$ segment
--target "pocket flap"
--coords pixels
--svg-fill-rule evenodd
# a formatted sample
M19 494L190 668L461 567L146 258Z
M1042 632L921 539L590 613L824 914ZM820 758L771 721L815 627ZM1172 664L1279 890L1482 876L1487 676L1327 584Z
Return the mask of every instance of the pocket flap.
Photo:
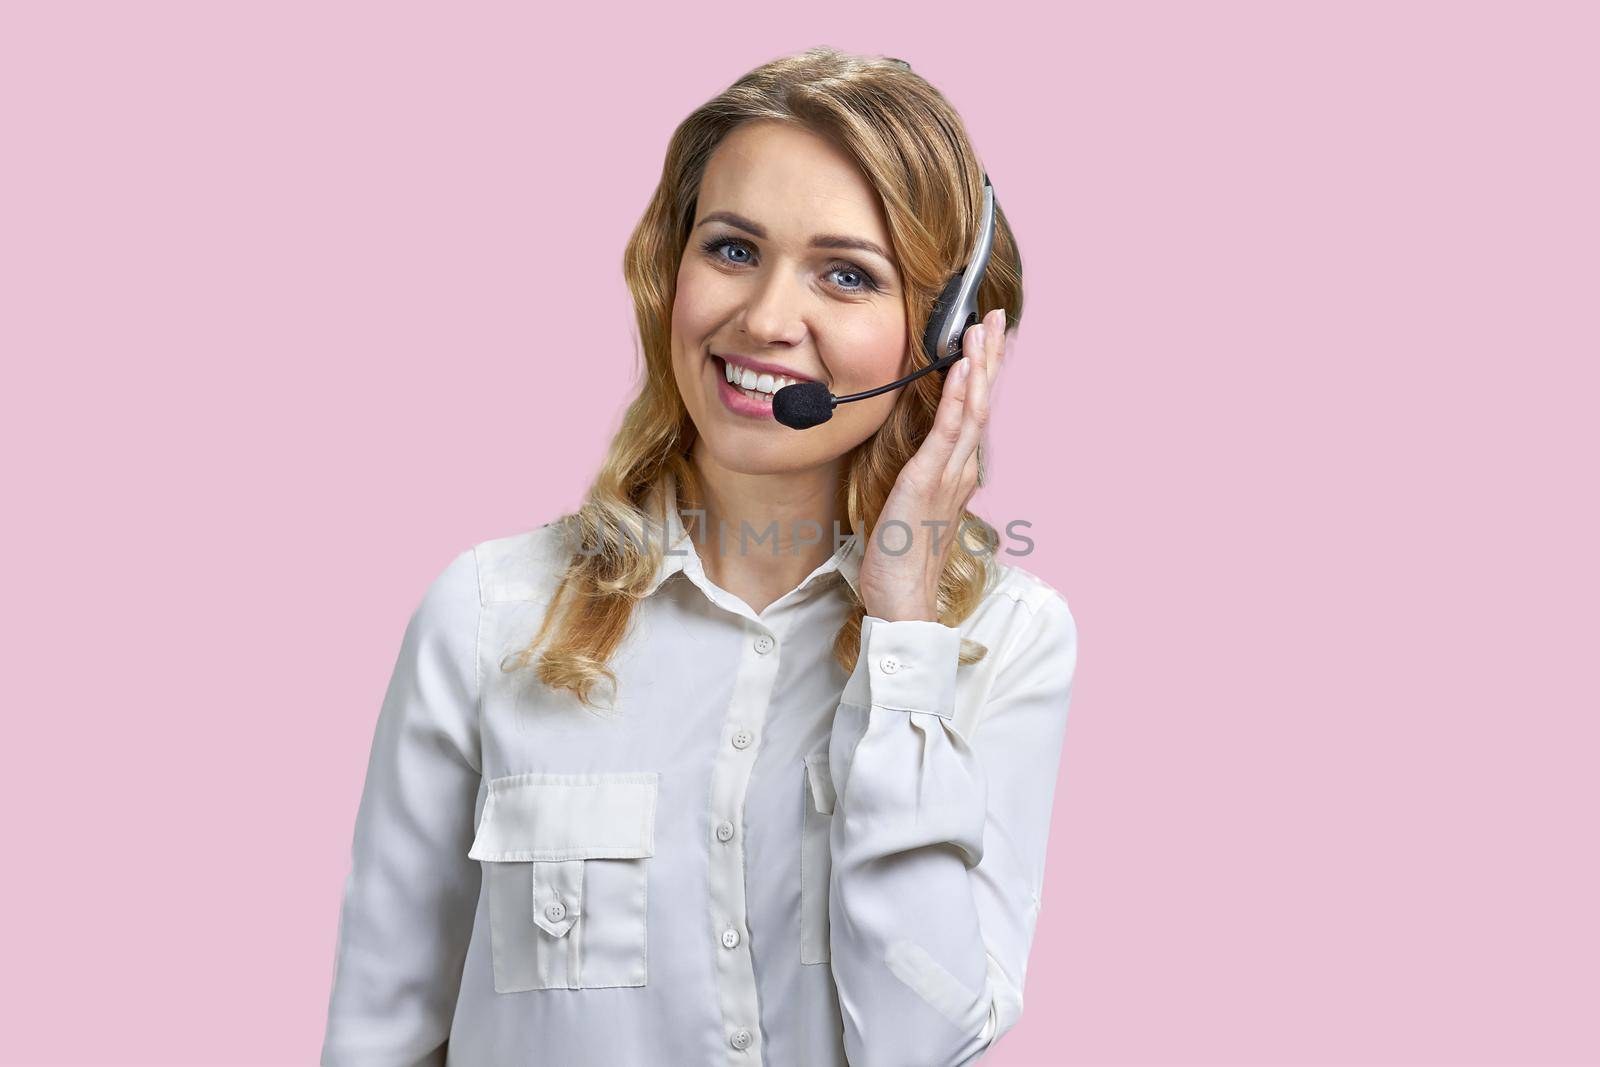
M807 757L806 762L807 775L813 804L817 813L832 814L835 806L835 794L826 752L819 752Z
M485 806L468 858L486 861L559 861L600 858L639 858L652 856L658 772L631 773L561 774L533 773L490 779Z
M562 937L570 930L583 911L582 903L584 862L580 860L534 864L532 868L532 910L534 923L553 937Z

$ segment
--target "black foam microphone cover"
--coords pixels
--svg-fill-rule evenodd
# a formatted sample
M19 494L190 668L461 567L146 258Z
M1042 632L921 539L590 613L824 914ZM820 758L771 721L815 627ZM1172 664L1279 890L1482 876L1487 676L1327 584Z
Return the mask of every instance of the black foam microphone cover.
M833 409L832 395L823 382L809 381L789 385L777 390L772 402L774 417L779 423L795 429L809 428L825 422L831 418Z

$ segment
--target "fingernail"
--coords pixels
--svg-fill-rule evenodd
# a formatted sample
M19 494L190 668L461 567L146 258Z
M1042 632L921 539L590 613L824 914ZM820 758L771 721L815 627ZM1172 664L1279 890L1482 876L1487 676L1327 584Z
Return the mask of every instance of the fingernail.
M958 361L954 370L954 374L958 383L966 379L970 366L970 358L964 357Z
M975 344L981 347L986 343L986 326L980 322L980 323L972 327Z

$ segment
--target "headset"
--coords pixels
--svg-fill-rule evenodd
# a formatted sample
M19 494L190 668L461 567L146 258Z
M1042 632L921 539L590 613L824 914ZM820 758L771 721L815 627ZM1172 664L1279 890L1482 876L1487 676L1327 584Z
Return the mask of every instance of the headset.
M828 421L837 405L871 397L899 388L930 372L945 374L950 366L964 355L963 338L966 330L980 322L977 304L977 295L992 251L995 207L993 188L985 171L983 178L983 201L977 241L966 266L949 280L936 300L924 330L924 349L932 359L929 364L895 381L873 389L840 397L834 396L823 383L813 381L791 384L777 391L772 402L774 417L780 423L795 429L809 428Z

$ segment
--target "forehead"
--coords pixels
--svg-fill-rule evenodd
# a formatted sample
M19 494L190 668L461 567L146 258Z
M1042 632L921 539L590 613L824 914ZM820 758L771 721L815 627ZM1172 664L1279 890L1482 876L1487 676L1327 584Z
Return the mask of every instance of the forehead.
M816 232L842 232L888 244L887 225L877 193L851 157L821 136L779 122L755 121L733 130L714 150L703 175L697 207L699 217L716 210L733 211L765 226L774 238L803 240Z

